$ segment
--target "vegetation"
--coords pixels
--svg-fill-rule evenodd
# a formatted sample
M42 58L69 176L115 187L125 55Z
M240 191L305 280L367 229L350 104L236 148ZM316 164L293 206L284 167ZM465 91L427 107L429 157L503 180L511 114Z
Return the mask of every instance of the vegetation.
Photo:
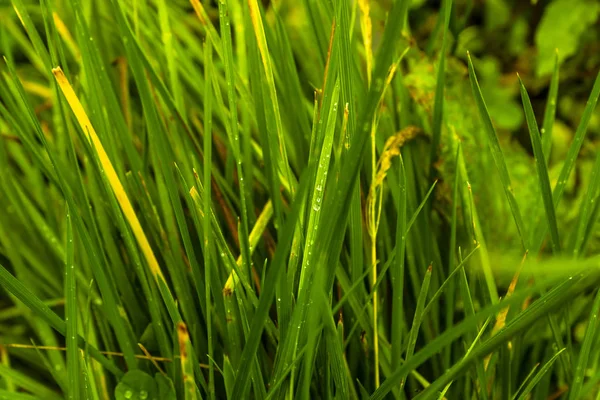
M600 131L600 53L600 4L593 0L441 0L355 0L218 0L0 0L0 188L0 399L414 399L600 399L599 271L600 157L596 144Z

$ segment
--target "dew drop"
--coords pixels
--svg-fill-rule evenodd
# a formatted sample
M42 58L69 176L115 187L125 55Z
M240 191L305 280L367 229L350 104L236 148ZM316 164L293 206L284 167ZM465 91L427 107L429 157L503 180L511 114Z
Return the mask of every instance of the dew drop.
M133 392L129 390L127 390L126 392L125 390L124 397L127 399L131 399L133 396Z

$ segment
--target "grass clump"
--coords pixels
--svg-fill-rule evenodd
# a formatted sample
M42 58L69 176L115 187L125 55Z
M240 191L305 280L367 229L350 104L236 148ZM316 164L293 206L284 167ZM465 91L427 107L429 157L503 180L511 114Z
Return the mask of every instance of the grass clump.
M507 20L508 0L483 5L469 1L442 0L437 8L420 1L293 1L107 0L13 0L0 6L0 48L4 58L0 72L0 399L292 399L455 399L585 399L599 396L600 379L597 319L600 306L597 221L600 208L600 156L594 143L598 128L599 57L578 58L600 39L563 21L559 24L574 40L557 42L550 69L545 34L565 1L523 5ZM597 7L590 2L586 25L596 21ZM585 0L573 6L581 13Z

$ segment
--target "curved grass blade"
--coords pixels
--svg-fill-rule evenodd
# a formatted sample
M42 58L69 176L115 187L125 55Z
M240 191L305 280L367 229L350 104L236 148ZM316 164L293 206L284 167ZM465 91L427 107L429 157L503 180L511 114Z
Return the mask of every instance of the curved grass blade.
M569 177L575 165L576 160L583 143L587 130L590 121L600 95L600 70L596 78L581 119L576 130L572 143L567 152L566 158L559 175L557 183L553 190L553 194L554 208L556 209L562 198ZM545 233L546 226L543 222L537 226L535 238L531 249L533 254L536 254L542 246Z
M529 394L534 388L541 380L544 376L546 374L550 371L554 363L561 354L561 353L567 349L563 348L554 355L535 375L527 384L516 400L526 400Z
M473 363L491 352L503 343L520 332L529 328L532 322L561 306L569 299L584 289L576 283L585 283L588 273L580 274L579 279L567 279L541 297L527 309L521 313L499 333L478 346L466 357L457 363L441 377L435 381L423 392L417 398L421 400L434 398L445 385L454 380ZM390 391L397 385L398 379L408 371L414 369L430 358L452 342L477 326L477 323L497 313L502 309L518 304L534 293L539 293L544 287L538 284L536 288L527 288L498 303L488 307L475 315L464 320L435 339L389 376L373 394L370 400L383 400Z
M499 140L483 97L474 69L470 54L467 52L469 75L473 93L484 127L486 133L491 154L499 174L515 223L517 227L524 250L528 249L527 237L520 210L517 202L514 196L510 177Z
M254 364L250 361L255 357L271 304L274 296L279 274L283 272L288 251L291 245L302 205L307 187L307 178L300 182L292 208L292 209L285 222L275 254L271 265L267 272L258 305L255 312L241 357L240 364L232 392L232 398L243 398L250 378L251 369Z
M27 390L43 399L52 400L59 400L63 397L57 393L24 373L20 372L13 368L10 368L0 363L0 376L7 380L11 380L18 386ZM7 398L13 399L18 397L13 397L14 393L11 393L10 397Z
M517 334L525 330L530 328L531 324L551 312L563 306L573 297L585 290L584 286L590 275L589 273L582 273L577 278L564 280L559 284L542 296L525 310L519 314L499 332L478 346L466 357L456 364L440 378L435 381L423 392L415 399L422 400L433 398L437 392L449 382L455 379L463 373L470 365L493 351ZM514 294L511 299L518 296ZM521 294L527 292L522 290ZM578 282L581 286L577 286Z
M455 274L459 272L466 264L467 262L480 247L476 246L468 253L452 271L447 277L445 281L441 284L429 301L423 311L423 315L427 314L435 304L436 300L442 295L445 289L450 283Z
M572 251L573 257L577 258L581 254L585 252L585 245L593 233L593 228L597 219L594 216L594 202L597 201L600 188L600 151L596 157L595 163L592 169L589 185L584 199L583 200L583 205L579 216L579 220L576 229Z
M423 312L430 284L432 272L432 266L430 265L427 269L417 301L417 303L407 344L406 355L406 360L409 360L413 356L419 330L424 314ZM400 390L404 388L405 381L407 374L401 377Z
M50 55L30 15L23 1L24 0L11 0L13 4L13 7L29 37L34 47L37 54L43 62L46 68L48 68L52 65L50 59Z
M53 328L64 336L67 332L65 320L63 320L42 301L0 264L0 285L22 302L30 309ZM79 336L78 343L80 348L86 347L92 357L98 361L105 368L118 377L122 376L123 372L115 365L113 361L109 360L94 347L88 344Z
M549 227L552 247L554 253L557 254L560 252L560 243L557 222L552 195L546 160L543 151L542 141L539 133L537 124L530 99L524 84L519 75L520 90L527 123L529 130L538 176L538 180L546 214L546 220Z

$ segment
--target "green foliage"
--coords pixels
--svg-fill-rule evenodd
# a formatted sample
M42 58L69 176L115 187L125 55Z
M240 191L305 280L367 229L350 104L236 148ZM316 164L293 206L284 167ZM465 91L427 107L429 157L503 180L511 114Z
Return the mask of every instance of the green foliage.
M425 1L91 0L12 0L0 4L0 215L0 399L343 399L545 399L562 395L569 399L597 398L600 379L598 335L600 179L599 124L600 68L598 18L600 7L595 1L444 0L438 3Z
M558 55L560 64L561 62L577 53L581 46L581 36L597 27L600 14L600 5L597 1L589 0L554 0L546 8L535 34L535 41L538 51L536 73L541 76L551 73L554 63L554 52L558 48Z
M115 389L115 400L156 400L160 399L169 400L177 399L170 380L157 372L155 378L140 370L131 370L121 378Z

